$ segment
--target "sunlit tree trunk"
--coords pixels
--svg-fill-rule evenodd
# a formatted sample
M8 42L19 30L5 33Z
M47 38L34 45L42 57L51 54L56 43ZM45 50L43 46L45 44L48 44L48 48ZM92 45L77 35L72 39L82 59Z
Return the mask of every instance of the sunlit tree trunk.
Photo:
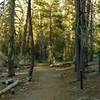
M27 8L27 10L26 19L24 27L24 30L22 38L21 51L21 56L24 56L26 53L26 43L27 31L28 23L28 19L29 13Z
M52 6L50 6L50 24L49 28L50 28L49 38L48 51L49 51L48 56L49 64L52 64L53 62L53 53L52 48L53 50L52 45Z
M64 60L65 62L68 61L68 60L67 55L68 57L67 53L68 55L67 50L67 37L66 39L67 36L65 34L65 41L64 54Z
M15 0L10 0L8 1L9 5L9 14L8 27L8 75L11 77L15 75L14 64L14 60L13 62L14 58L14 37L15 31L14 22L15 8Z
M39 24L40 28L39 35L38 34L39 42L38 40L39 44L39 48L40 58L40 62L43 62L45 57L44 52L43 39L43 18L41 12L39 14Z

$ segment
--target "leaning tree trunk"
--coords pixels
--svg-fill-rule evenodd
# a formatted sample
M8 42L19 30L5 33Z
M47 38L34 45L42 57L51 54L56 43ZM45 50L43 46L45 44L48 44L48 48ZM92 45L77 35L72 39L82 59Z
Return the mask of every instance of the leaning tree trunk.
M31 61L29 73L29 81L33 80L32 79L32 75L34 66L34 43L33 36L32 25L32 21L31 8L31 0L28 0L28 6L29 20L29 33L31 40Z
M14 41L14 37L15 31L14 22L15 8L15 0L10 0L8 1L9 5L9 14L8 27L8 74L11 78L14 74L15 76L14 65L13 59L14 53L14 48L13 50L14 46L13 48Z

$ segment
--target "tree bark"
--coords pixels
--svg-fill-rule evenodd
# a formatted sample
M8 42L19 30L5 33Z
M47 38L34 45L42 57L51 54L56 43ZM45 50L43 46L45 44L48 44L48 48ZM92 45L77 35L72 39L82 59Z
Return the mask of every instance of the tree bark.
M13 62L14 58L13 60L14 54L14 37L15 31L14 22L15 8L15 0L9 0L8 4L9 2L9 14L8 27L8 75L11 77L15 75L14 64L14 60Z
M28 0L28 5L29 19L29 32L31 40L31 61L29 73L29 81L33 80L32 79L32 75L34 66L34 42L33 37L32 24L32 20L31 7L31 0Z
M43 26L43 19L40 11L39 16L39 21L40 31L38 36L39 40L39 49L40 53L39 51L40 55L40 62L43 62L45 58L44 51L43 38L43 28L42 30Z
M24 31L22 40L21 51L21 56L24 56L26 52L26 40L27 32L28 22L28 18L29 14L27 13L29 13L27 8L26 21L24 27Z
M88 31L87 27L88 29L87 23L88 25L87 20L87 18L88 14L86 12L86 1L84 0L76 0L76 52L75 50L76 54L75 53L76 57L76 64L75 62L76 69L75 67L77 74L77 79L80 80L80 71L84 71L85 66L88 60L87 61L88 56L87 41L88 35ZM85 15L87 14L87 16Z
M50 6L50 27L49 25L50 29L49 38L49 42L48 46L49 54L48 61L49 59L49 64L52 64L53 62L53 57L52 44L52 6Z
M77 74L77 78L79 81L80 77L80 46L81 44L80 43L81 41L79 37L80 35L80 27L79 29L80 23L80 0L76 0L76 31L75 38L76 42L75 40L76 44L74 45L76 45L75 50L75 67Z

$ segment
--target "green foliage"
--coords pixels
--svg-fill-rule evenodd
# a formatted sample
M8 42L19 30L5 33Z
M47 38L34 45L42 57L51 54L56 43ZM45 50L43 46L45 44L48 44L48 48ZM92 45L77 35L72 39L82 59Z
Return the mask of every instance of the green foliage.
M45 52L46 60L48 57L48 46L49 42L50 24L50 16L52 20L52 42L53 48L52 46L54 56L56 60L63 60L64 56L65 55L69 58L74 56L70 53L74 51L74 47L75 29L75 7L74 0L64 0L64 2L62 6L59 1L60 0L34 0L34 3L32 0L32 17L34 37L35 45L35 56L36 60L39 60L40 58L40 54L39 35L42 31L43 37L42 35L42 40L43 48ZM27 2L24 0L16 0L15 19L15 30L16 34L14 36L14 52L15 56L19 56L20 54L20 52L22 40L24 29L25 22L26 18L27 8ZM8 36L7 38L8 30L7 24L8 18L8 6L6 5L5 9L2 15L0 15L0 51L4 52L7 56L7 52L8 44L7 46L8 40ZM94 47L96 52L100 47L100 18L97 16L100 16L100 1L98 0L97 4L96 5L96 9L95 13L96 17L94 20L95 25L94 30L94 35L93 33L94 39ZM27 30L27 34L28 32L30 30ZM66 52L64 51L66 48ZM30 51L29 49L28 53ZM65 52L66 54L64 54Z

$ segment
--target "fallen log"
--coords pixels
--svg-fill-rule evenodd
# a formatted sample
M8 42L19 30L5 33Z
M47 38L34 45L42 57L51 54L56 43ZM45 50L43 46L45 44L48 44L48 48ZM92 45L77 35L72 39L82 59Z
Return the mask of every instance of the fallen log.
M72 65L72 62L70 60L69 62L57 63L51 64L48 66L53 67L67 67Z
M4 94L5 93L17 85L18 85L19 81L18 80L13 83L7 86L7 87L0 91L0 95Z
M15 81L11 79L12 80L4 80L3 79L2 84L9 85L15 82Z

